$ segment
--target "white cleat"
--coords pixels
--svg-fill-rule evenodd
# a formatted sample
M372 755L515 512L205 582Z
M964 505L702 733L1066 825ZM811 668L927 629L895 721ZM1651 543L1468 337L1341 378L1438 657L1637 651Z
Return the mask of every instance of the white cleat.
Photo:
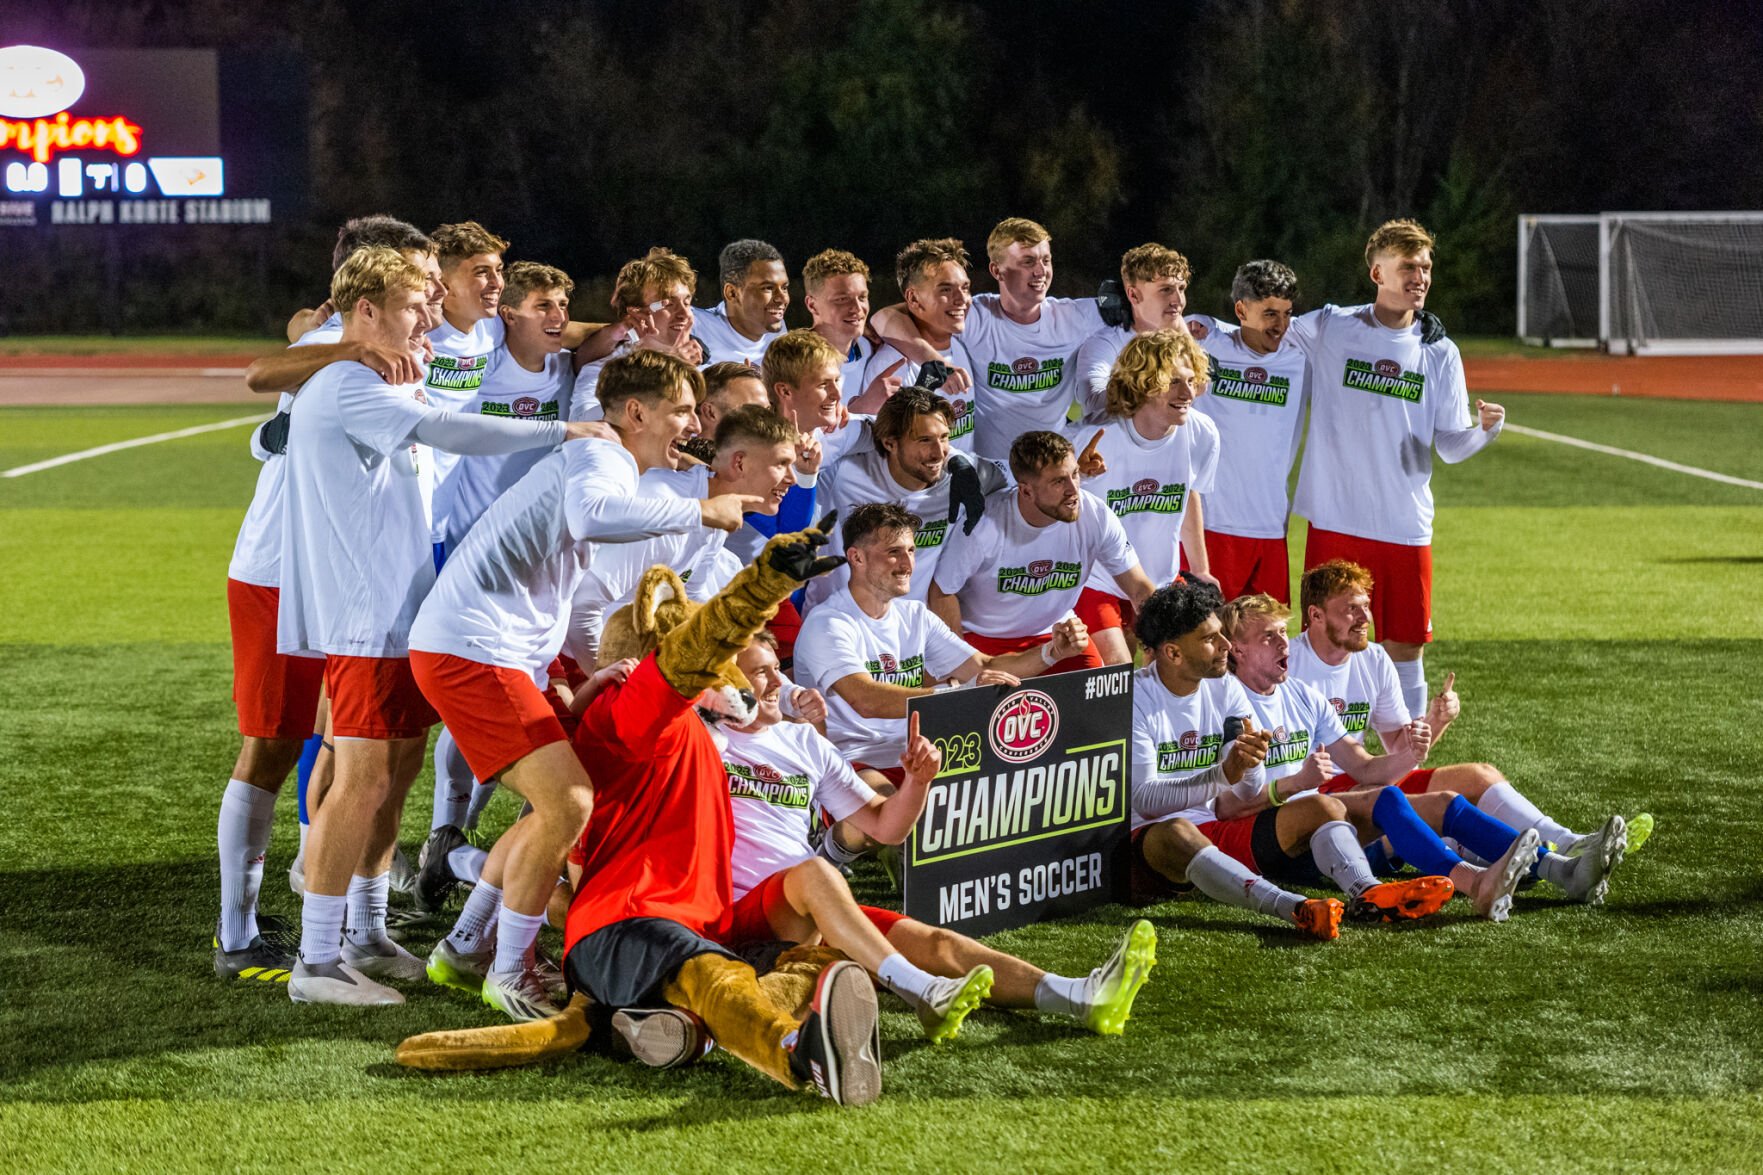
M427 976L426 963L389 938L382 938L364 946L358 945L345 936L341 948L343 962L361 974L378 980L421 980Z
M515 1021L531 1021L549 1018L561 1010L551 1000L543 980L530 967L517 972L504 972L492 971L485 975L481 990L481 998L485 1004L502 1012Z
M1494 922L1502 922L1508 919L1515 890L1533 866L1540 850L1541 838L1535 829L1526 829L1518 834L1503 855L1489 866L1477 880L1472 899L1478 914Z
M287 982L288 995L293 1002L364 1006L385 1006L405 1003L403 995L395 990L375 982L346 964L336 961L319 964L309 964L302 960L296 963Z
M1569 898L1592 905L1603 905L1607 892L1609 875L1622 863L1627 847L1627 829L1623 817L1614 814L1599 830L1583 838L1577 843L1571 874L1562 887Z

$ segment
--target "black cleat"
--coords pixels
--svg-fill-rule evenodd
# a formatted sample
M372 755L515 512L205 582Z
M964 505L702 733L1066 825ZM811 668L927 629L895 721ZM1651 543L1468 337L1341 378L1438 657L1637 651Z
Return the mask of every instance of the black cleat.
M874 1103L882 1091L877 1000L874 987L866 972L855 962L841 961L829 965L819 976L810 1010L789 1050L791 1072L806 1085L841 1105L860 1106Z
M445 825L432 830L419 853L417 871L412 891L413 900L420 909L430 912L441 911L453 889L459 882L449 869L448 856L452 850L469 843L464 833L454 825Z

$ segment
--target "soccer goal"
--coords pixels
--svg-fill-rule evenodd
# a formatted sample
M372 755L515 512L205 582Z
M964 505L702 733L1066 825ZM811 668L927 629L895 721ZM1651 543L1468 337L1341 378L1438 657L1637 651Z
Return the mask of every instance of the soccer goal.
M1763 354L1763 212L1699 213L1604 213L1599 215L1521 216L1518 223L1518 335L1529 344L1560 346L1599 346L1616 354Z

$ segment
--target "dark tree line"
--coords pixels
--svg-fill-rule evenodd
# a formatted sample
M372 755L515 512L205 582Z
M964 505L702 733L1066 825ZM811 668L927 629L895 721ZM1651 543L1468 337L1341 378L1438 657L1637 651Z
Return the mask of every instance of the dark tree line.
M978 258L989 226L1010 213L1038 218L1054 233L1060 293L1088 292L1128 245L1159 238L1194 261L1193 305L1222 313L1231 270L1249 256L1279 256L1300 270L1308 304L1362 293L1360 251L1368 228L1394 214L1420 217L1441 239L1435 307L1460 334L1510 330L1518 212L1763 208L1763 15L1744 0L1436 0L1225 0L1161 5L1043 0L502 0L496 3L250 5L231 0L70 0L58 6L8 4L0 40L70 45L290 48L309 62L311 194L304 217L269 228L127 234L107 293L104 233L69 230L1 234L0 329L93 330L114 292L123 329L260 329L322 292L331 230L346 215L387 210L425 226L475 216L514 241L513 255L556 262L578 278L578 308L596 311L619 262L661 242L688 254L704 276L700 301L711 301L715 250L736 235L772 239L793 263L833 244L860 253L877 272L877 302L892 300L891 256L917 235L961 235Z

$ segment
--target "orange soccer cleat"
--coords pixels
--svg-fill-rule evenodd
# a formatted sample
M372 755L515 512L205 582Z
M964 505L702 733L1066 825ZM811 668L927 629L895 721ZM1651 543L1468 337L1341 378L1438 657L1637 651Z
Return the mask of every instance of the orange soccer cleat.
M1417 919L1434 913L1453 897L1455 887L1449 878L1435 875L1377 884L1350 901L1346 915L1351 922L1374 923Z
M1293 922L1303 931L1318 940L1329 941L1338 938L1338 930L1345 908L1341 902L1335 899L1307 899L1292 915Z

